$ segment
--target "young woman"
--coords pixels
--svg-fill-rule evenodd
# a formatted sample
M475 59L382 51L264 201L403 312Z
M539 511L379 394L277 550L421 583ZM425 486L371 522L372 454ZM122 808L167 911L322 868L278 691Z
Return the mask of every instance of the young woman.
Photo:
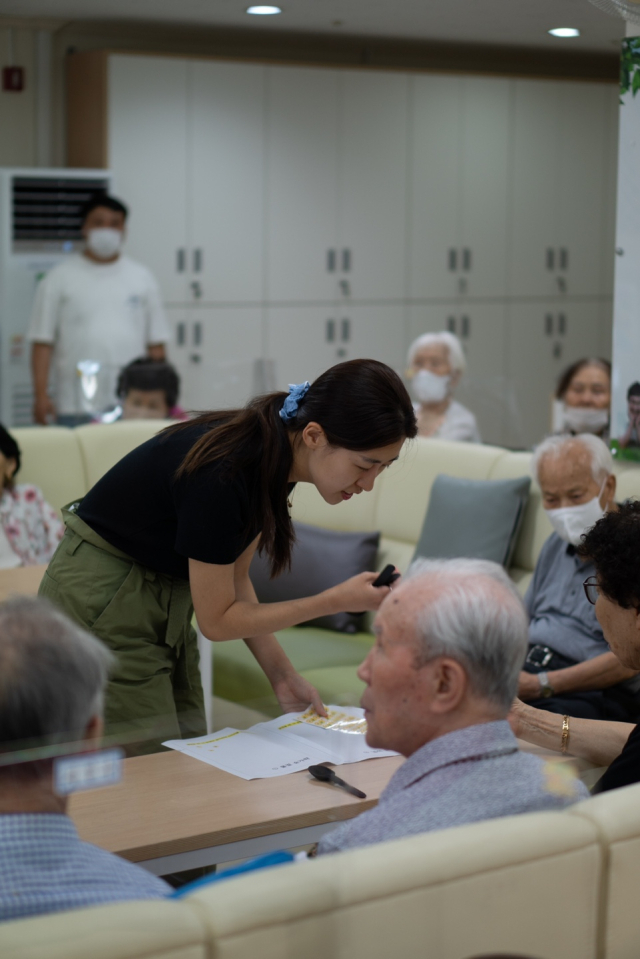
M333 367L313 382L254 399L244 409L211 412L165 430L121 459L82 500L65 511L66 534L48 569L40 591L105 642L119 659L106 694L107 730L143 741L129 751L153 752L163 738L201 735L205 730L196 638L191 622L194 606L199 628L212 642L243 638L267 676L284 711L304 708L310 703L322 711L319 694L295 670L273 635L274 631L341 610L376 610L389 590L371 586L375 573L364 573L318 595L293 601L259 605L249 577L249 566L256 548L267 552L275 576L289 564L294 534L287 501L296 482L312 482L326 502L336 505L372 488L378 475L398 457L405 439L415 437L417 428L411 401L399 377L387 365L371 360L355 360Z

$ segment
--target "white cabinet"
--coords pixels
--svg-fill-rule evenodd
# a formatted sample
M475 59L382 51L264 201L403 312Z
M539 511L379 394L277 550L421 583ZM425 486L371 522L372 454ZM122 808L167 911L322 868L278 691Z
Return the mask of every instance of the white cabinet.
M264 139L263 132L265 67L253 65L194 61L190 66L190 136L188 191L191 284L203 302L260 302L263 298L264 237L263 232L264 176Z
M378 360L386 363L402 375L405 368L405 319L406 309L404 305L366 304L341 304L337 313L340 332L347 335L346 347L348 359L367 358Z
M528 449L542 440L550 431L552 400L560 375L573 361L599 354L601 306L596 300L571 301L564 298L539 302L511 304L509 308L506 367L509 373L509 383L515 399L515 404L507 423L507 443Z
M503 301L477 302L452 301L444 304L412 304L408 316L408 342L427 332L451 331L460 338L468 364L454 396L472 411L477 419L483 442L499 444L505 442L505 425L511 415L514 401L506 374L507 330L506 307Z
M266 313L266 357L274 363L277 388L286 390L289 383L300 383L306 380L313 381L318 375L331 366L348 358L348 346L349 333L342 330L338 324L338 314L334 306L330 304L326 306L290 306L268 307Z
M267 299L273 303L333 301L338 297L377 300L401 299L404 295L407 121L407 76L306 68L273 67L268 69L267 126L267 201L266 228L268 240Z
M289 383L297 383L315 379L318 375L337 363L358 358L379 359L401 372L404 365L404 306L349 304L329 304L325 306L293 306L269 307L266 315L267 358L275 364L275 376L279 388L286 389Z
M157 57L113 56L109 58L109 167L113 169L118 193L131 203L132 211L127 252L150 267L158 279L166 302L260 302L263 297L263 104L264 68L241 64L212 63Z
M606 221L605 198L607 194L608 146L606 134L610 127L611 99L605 85L599 84L519 80L515 84L515 111L513 151L511 248L509 293L515 296L595 295L606 293L602 288L603 233Z
M511 82L503 79L424 76L411 78L409 227L410 243L409 296L415 299L469 296L500 296L505 294L507 279L507 218Z
M337 294L338 266L337 246L338 120L339 72L330 70L283 67L270 67L267 72L266 207L266 234L269 254L266 281L266 299L272 302L334 300Z
M187 299L187 225L188 221L187 166L188 147L187 114L188 62L177 58L114 56L108 60L108 156L106 164L114 173L114 191L131 207L126 252L149 267L157 278L166 302L179 302Z
M204 307L185 305L170 308L168 312L174 336L169 350L169 359L176 367L181 378L180 406L188 410L203 410L243 406L254 394L264 390L261 380L262 358L264 354L263 310L259 307Z
M340 153L338 227L340 266L349 285L350 294L353 298L379 301L401 299L405 294L406 196L408 77L403 74L344 71L341 78L340 117Z

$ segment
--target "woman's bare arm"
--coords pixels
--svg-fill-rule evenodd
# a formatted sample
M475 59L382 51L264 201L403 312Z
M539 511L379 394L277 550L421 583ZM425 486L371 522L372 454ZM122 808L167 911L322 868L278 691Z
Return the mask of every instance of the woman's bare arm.
M315 596L277 603L261 604L241 587L248 578L248 569L257 545L257 538L233 564L219 565L204 563L193 559L189 559L189 575L192 598L200 630L209 639L215 642L264 636L305 621L347 610L376 610L389 592L389 587L372 587L376 573L363 573Z
M570 717L570 732L567 752L573 756L588 760L598 766L608 766L621 752L635 726L631 724L614 721L593 720ZM563 716L529 706L519 700L515 700L508 718L516 737L548 749L560 751L562 738Z

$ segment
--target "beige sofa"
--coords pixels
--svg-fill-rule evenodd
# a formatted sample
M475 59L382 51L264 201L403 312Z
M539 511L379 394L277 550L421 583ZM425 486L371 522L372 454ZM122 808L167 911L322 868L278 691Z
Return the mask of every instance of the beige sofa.
M419 439L406 445L402 458L380 477L371 493L365 493L339 506L328 506L310 484L299 484L294 493L293 514L297 520L337 530L380 530L381 540L378 568L391 561L404 571L411 561L426 512L432 484L439 473L474 479L509 479L529 474L530 454L510 452L500 447ZM85 493L118 459L167 424L159 421L137 421L106 426L87 426L71 430L55 427L33 427L13 430L23 452L23 466L18 480L39 484L49 502L57 508ZM358 702L362 688L355 672L373 640L368 632L354 636L315 629L290 629L279 634L280 641L300 672L318 688L325 702L350 703ZM215 649L214 687L217 695L275 715L279 707L266 679L243 643L218 644ZM509 573L524 593L540 550L551 529L541 505L539 490L534 482ZM619 499L640 495L640 468L619 464ZM210 675L206 661L211 655L210 643L200 642L206 675Z
M0 924L0 955L5 959L254 959L464 959L490 953L512 953L544 959L636 959L640 951L640 917L635 909L640 881L640 784L584 801L567 811L536 813L450 829L234 878L174 902L130 902Z

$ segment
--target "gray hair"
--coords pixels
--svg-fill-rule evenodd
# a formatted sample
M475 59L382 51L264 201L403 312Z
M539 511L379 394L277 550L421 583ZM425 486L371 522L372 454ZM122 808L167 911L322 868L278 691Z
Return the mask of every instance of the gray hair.
M415 339L409 348L407 360L409 366L412 365L419 351L424 348L433 345L444 345L448 351L449 361L453 371L462 373L466 368L466 360L462 346L457 336L447 331L432 333L426 333Z
M593 479L597 482L601 482L613 472L613 460L607 445L597 436L587 433L583 433L574 436L558 435L548 437L534 449L531 465L531 471L534 477L538 480L540 465L543 459L547 457L559 458L571 445L580 444L586 449L590 456Z
M403 582L420 578L438 578L438 593L426 609L420 610L415 623L416 637L418 644L418 661L420 665L440 656L452 657L464 667L472 690L480 697L507 712L517 692L518 680L528 645L528 621L522 600L515 586L502 567L492 561L472 559L454 559L432 560L419 559L413 562Z
M46 600L19 596L0 605L0 748L15 748L19 745L47 745L81 738L90 720L102 714L103 694L109 670L115 662L114 657L101 642L78 627Z

